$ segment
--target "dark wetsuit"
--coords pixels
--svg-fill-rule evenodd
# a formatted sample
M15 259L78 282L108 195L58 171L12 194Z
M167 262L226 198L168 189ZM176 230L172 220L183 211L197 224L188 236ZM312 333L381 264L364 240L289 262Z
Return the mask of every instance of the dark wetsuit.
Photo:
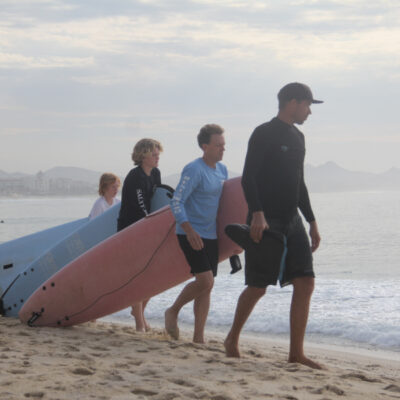
M308 238L297 210L299 208L307 221L311 222L315 220L304 179L304 173L305 143L303 134L295 127L287 124L277 118L273 118L270 122L262 124L255 129L250 139L242 179L242 184L249 209L249 224L252 212L263 211L270 229L282 232L287 237L287 248L286 265L280 285L285 285L291 282L295 277L314 277L311 251ZM278 277L277 270L266 264L256 252L246 251L246 284L250 286L263 287L276 283Z
M150 176L146 175L142 168L139 166L130 171L126 177L123 184L121 202L121 207L118 220L118 231L119 231L139 220L145 217L149 212L151 199L157 186L161 184L161 179L160 172L157 168L153 168Z
M246 199L248 203L250 212L263 211L268 222L269 217L289 221L297 212L298 207L308 222L315 221L304 179L303 172L303 167L305 155L305 148L304 135L295 127L287 124L275 117L270 122L262 124L255 129L250 139L242 179L242 183Z

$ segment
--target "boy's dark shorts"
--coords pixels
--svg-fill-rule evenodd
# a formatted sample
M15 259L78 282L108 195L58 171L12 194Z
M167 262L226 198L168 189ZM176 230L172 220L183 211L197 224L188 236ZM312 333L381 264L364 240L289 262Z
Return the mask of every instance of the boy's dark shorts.
M310 243L301 218L297 213L288 223L278 219L266 219L271 230L282 232L287 237L287 253L285 263L285 267L280 285L283 286L290 284L293 279L299 277L315 277L313 269L313 261ZM247 250L245 253L245 284L253 287L264 288L270 285L276 285L278 278L277 270L271 267Z
M208 271L212 271L214 278L217 274L218 260L218 239L208 239L202 238L204 245L203 249L199 250L194 250L191 246L187 239L186 235L177 234L178 240L187 261L191 268L191 273L194 274L200 273Z

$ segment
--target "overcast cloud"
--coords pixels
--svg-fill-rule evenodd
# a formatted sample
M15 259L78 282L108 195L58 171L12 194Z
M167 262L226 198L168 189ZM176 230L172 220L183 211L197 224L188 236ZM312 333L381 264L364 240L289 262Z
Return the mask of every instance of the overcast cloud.
M316 98L325 99L325 104L313 106L313 114L301 128L307 139L307 162L316 165L332 160L349 169L380 172L393 166L399 167L400 137L397 121L400 87L400 6L397 0L379 0L372 3L366 0L220 1L111 0L107 1L19 0L2 0L0 11L0 170L32 173L59 165L77 166L124 175L131 168L130 153L135 142L142 137L152 137L160 140L166 148L159 165L164 175L179 172L185 163L200 155L195 136L202 125L214 121L226 129L227 148L225 162L230 170L241 172L248 139L255 126L273 117L277 111L276 93L286 82L301 81L310 85Z

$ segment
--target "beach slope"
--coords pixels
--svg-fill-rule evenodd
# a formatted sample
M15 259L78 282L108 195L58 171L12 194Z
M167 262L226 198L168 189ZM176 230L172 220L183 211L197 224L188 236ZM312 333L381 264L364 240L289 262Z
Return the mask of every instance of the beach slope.
M68 328L29 328L13 318L0 318L0 399L12 400L31 399L93 399L100 400L151 399L155 400L196 399L228 400L233 399L310 399L323 400L343 398L350 399L400 399L400 362L365 356L358 356L322 349L312 349L308 351L309 355L326 366L327 370L315 370L299 365L286 363L287 350L285 345L247 338L243 340L241 359L225 358L221 337L213 335L205 346L190 343L190 332L184 333L180 341L170 341L159 328L148 334L137 334L131 326L104 322L89 323Z

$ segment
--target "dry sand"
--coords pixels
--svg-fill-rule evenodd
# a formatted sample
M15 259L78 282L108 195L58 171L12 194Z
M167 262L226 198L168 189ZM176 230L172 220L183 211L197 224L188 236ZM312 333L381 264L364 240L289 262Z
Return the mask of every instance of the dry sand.
M340 399L400 399L400 361L337 352L320 348L309 349L307 354L326 366L327 370L313 370L305 366L286 363L287 345L245 338L242 343L242 359L225 358L221 337L217 335L211 336L206 346L191 344L189 332L183 332L182 339L173 341L166 337L160 328L144 334L136 333L131 326L101 322L85 324L70 328L28 328L15 319L0 318L0 400L29 399L114 399L118 400L135 399L171 400L176 399L209 399L218 400L241 399L313 399L317 400Z

